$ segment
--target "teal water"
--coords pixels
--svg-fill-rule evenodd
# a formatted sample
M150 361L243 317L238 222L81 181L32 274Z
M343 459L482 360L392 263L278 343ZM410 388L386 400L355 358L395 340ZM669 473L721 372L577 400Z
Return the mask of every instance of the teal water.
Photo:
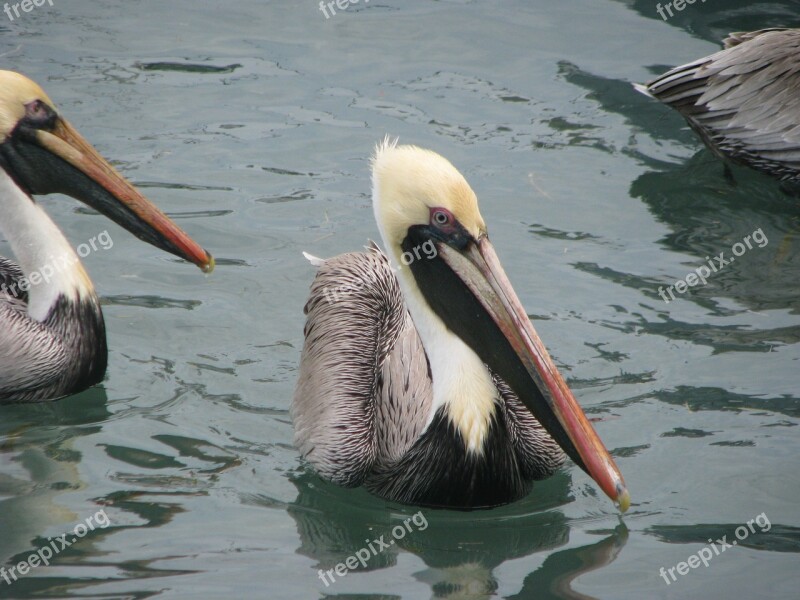
M316 2L53 1L10 22L0 12L0 68L18 69L40 82L70 121L105 155L218 258L218 268L210 277L147 245L68 198L41 200L75 246L108 229L115 245L84 260L103 300L109 334L110 368L104 385L53 404L0 407L0 565L10 566L102 510L109 521L9 586L0 578L0 598L467 598L796 598L800 536L797 469L800 414L800 251L798 202L767 177L735 168L733 183L677 115L631 90L630 84L716 50L727 32L799 23L800 7L789 0L759 3L715 0L691 5L664 22L651 1L489 1L375 0L357 3L327 19ZM470 513L424 510L425 524L327 586L317 577L417 513L417 508L388 504L362 492L324 484L297 456L288 411L302 345L303 307L314 272L300 252L328 256L359 248L378 235L371 211L368 155L386 133L435 149L457 165L476 190L497 252L540 334L625 475L634 503L624 518L574 464L539 485L526 500L499 509ZM766 240L667 305L657 293L759 229ZM726 536L728 543L750 519L754 532L669 584L659 575Z

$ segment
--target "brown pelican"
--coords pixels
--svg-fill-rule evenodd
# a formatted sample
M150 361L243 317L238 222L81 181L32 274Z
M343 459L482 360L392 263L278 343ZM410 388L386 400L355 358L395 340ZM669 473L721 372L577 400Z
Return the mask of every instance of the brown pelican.
M673 69L645 85L636 85L636 89L672 107L685 117L691 127L718 156L749 166L784 181L800 184L800 29L773 28L750 32L731 33L724 43L724 49L714 54Z
M474 192L460 173L445 159L432 151L385 142L377 148L372 164L374 212L388 256L374 246L363 253L348 253L324 261L310 257L319 267L306 308L307 318L298 384L292 404L296 446L322 477L343 486L363 486L383 498L411 504L463 508L495 506L517 500L528 493L534 480L549 476L565 461L564 451L625 511L630 499L621 474L573 396L536 333L503 270L489 240Z
M0 71L0 232L6 238L19 264L0 257L0 401L43 401L75 393L101 381L106 370L107 352L104 323L97 294L75 251L41 206L33 201L33 194L63 193L85 202L141 239L210 271L214 266L213 258L114 170L58 112L43 90L30 79L14 72Z

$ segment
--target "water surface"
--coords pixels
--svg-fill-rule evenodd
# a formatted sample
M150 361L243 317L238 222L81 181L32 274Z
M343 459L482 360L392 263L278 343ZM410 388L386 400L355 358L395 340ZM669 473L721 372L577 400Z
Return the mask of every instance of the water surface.
M219 258L211 277L139 241L69 198L41 200L76 246L107 229L115 246L85 259L102 298L109 332L110 366L104 385L54 404L0 407L0 563L8 567L102 509L110 521L9 587L0 579L0 597L9 598L445 598L786 598L796 596L800 525L797 479L800 341L798 203L767 177L735 168L733 183L677 115L631 90L630 84L716 50L727 32L798 23L798 3L716 0L690 5L665 22L650 1L475 1L385 0L359 3L326 19L317 2L54 1L8 22L0 12L0 64L40 81L70 121L128 176ZM318 577L418 511L324 483L297 457L288 413L302 343L303 307L314 272L300 252L328 256L359 248L378 235L371 211L368 156L385 134L435 149L455 163L475 188L495 246L537 328L627 478L634 504L623 519L585 474L571 464L522 501L499 509L470 513L424 510L426 524L328 586ZM667 304L658 286L669 286L758 229L769 240ZM761 514L771 523L668 585L660 574Z

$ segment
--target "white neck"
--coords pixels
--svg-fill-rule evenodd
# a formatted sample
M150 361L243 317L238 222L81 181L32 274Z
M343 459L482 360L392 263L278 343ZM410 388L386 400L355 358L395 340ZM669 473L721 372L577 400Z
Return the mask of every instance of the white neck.
M480 454L491 424L498 398L498 391L487 368L475 352L447 327L426 301L408 267L401 265L399 250L387 241L377 206L380 200L373 191L375 211L380 231L393 268L397 276L404 295L405 302L421 340L431 368L433 395L432 409L425 427L429 426L439 408L444 407L451 422L460 432L468 451Z
M93 287L75 252L59 229L42 208L23 192L6 172L0 168L0 231L8 241L29 285L28 294L28 314L37 321L44 321L60 295L75 299L95 293Z
M440 406L445 406L450 420L459 430L468 450L479 453L483 452L483 443L488 433L498 396L498 391L487 368L475 352L450 330L428 305L409 270L406 266L397 272L406 303L426 352L432 371L433 403L429 423Z

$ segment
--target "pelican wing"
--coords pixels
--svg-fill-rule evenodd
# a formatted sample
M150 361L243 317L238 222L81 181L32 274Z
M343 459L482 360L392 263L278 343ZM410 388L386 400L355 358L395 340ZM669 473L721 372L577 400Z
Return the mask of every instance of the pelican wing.
M376 463L395 460L402 456L418 437L428 421L432 400L429 369L422 345L405 307L397 279L386 257L373 246L365 253L348 253L321 262L306 307L305 345L302 353L299 378L292 409L295 426L295 444L320 475L340 485L359 486Z
M718 53L673 69L648 84L645 91L680 112L708 146L717 153L787 180L800 178L800 29L771 29L756 32L733 34L725 41L726 48Z
M731 32L723 42L724 48L727 49L753 39L765 33L775 31L792 31L791 29L785 28L768 28L759 30L747 32Z
M56 336L44 325L28 317L25 302L0 292L0 399L24 397L26 393L54 384L67 368L68 362L67 353L60 339Z
M18 299L26 304L28 297L26 291L19 289L19 284L24 274L18 265L14 262L4 257L0 257L0 294L12 298Z
M23 396L26 391L32 391L54 383L67 366L67 354L60 340L42 324L30 318L27 312L27 292L20 290L19 285L24 275L17 264L0 256L0 399Z

